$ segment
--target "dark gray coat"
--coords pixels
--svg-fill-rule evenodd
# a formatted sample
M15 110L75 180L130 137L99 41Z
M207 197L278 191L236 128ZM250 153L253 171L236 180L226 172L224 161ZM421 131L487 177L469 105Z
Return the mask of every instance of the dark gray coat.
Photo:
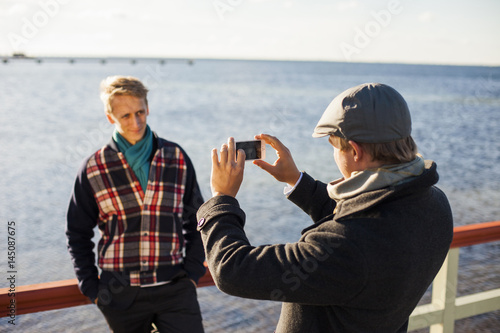
M439 180L435 164L427 160L425 172L417 178L407 183L361 194L338 205L327 194L326 185L305 174L289 199L309 214L315 223L303 231L300 239L297 243L252 247L244 232L245 215L234 198L226 196L213 197L198 210L199 224L210 270L219 289L229 294L247 298L282 301L282 311L276 332L395 332L406 331L408 318L443 263L453 236L452 214L446 195L433 185Z

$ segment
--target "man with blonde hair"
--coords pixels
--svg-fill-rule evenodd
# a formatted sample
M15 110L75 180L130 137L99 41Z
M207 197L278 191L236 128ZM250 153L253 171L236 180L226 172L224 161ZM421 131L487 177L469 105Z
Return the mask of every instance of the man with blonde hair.
M276 333L347 332L406 332L410 315L442 265L452 240L453 226L451 210L446 195L434 186L438 179L435 162L422 160L411 136L411 118L406 102L398 92L387 85L371 83L351 88L338 95L327 108L314 130L313 137L328 136L336 163L343 177L326 185L297 168L289 150L277 138L263 133L255 138L264 140L276 150L278 158L273 165L259 159L253 162L286 185L285 192L288 198L312 218L313 224L305 229L297 243L257 246L251 246L244 232L245 215L235 198L243 178L245 151L236 151L233 137L221 147L220 160L216 149L212 150L212 172L211 185L213 197L202 205L197 214L209 268L218 288L231 295L257 299L283 301Z
M196 295L196 283L204 273L204 254L200 236L196 229L196 212L199 206L203 202L192 163L184 150L177 144L158 137L147 125L149 110L147 99L148 90L137 78L112 75L101 83L101 96L108 121L116 126L111 141L104 147L85 159L78 173L67 213L67 230L68 248L73 261L81 292L98 305L113 332L151 332L153 323L160 332L203 332L202 319ZM92 239L96 225L102 234L97 250L100 275L96 266Z

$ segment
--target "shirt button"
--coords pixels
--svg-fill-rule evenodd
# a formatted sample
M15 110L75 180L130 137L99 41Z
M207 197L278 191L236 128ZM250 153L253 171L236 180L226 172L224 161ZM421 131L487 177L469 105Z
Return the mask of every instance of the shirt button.
M199 219L198 224L197 222L198 227L202 227L205 223L205 219L204 218L200 218L202 219Z

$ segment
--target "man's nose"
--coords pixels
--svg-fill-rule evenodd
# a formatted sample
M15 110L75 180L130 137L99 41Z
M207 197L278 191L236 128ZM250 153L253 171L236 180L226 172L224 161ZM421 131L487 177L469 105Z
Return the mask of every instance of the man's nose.
M135 115L133 118L134 126L138 127L142 122L140 117L139 115Z

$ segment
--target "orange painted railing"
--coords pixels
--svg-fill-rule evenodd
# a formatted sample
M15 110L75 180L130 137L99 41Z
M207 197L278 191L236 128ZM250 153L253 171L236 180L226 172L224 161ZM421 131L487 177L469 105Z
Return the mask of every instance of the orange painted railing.
M19 315L38 312L65 308L82 305L91 304L90 300L79 291L77 279L64 280L15 287L15 297L10 296L9 288L4 288L0 289L0 306L3 310L0 313L0 317L6 317L9 315L8 311L11 300L15 300L15 315ZM205 287L215 285L212 278L207 268L206 274L199 280L198 287Z
M476 224L462 226L454 228L454 235L452 243L449 248L455 248L468 246L500 240L500 221L495 221L493 222L487 222Z
M9 288L4 288L0 289L0 308L3 309L0 313L0 317L5 317L9 316L8 310L12 300L15 300L15 315L66 308L81 305L90 304L88 298L82 295L78 288L76 279L58 281L15 287L15 297L11 297ZM454 237L450 248L455 248L473 245L500 240L500 221L496 221L456 227L454 229ZM214 285L213 279L208 271L199 281L198 287L202 287Z

